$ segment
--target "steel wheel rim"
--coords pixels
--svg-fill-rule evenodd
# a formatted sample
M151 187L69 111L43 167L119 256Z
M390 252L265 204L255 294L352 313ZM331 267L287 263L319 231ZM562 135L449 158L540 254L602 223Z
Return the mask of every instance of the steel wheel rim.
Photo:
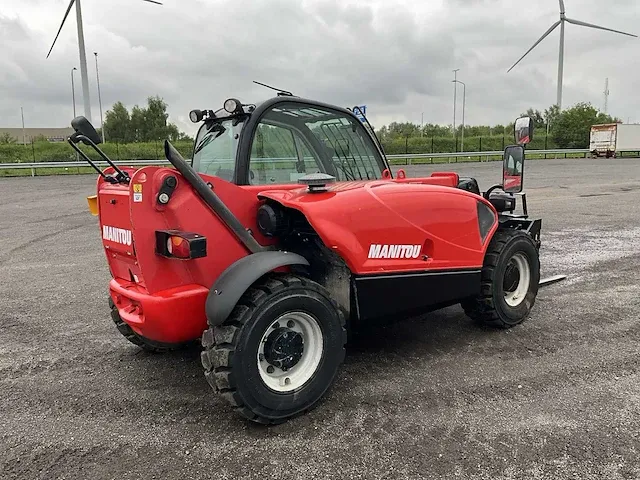
M289 393L303 387L313 376L321 363L323 348L323 339L321 327L315 318L304 312L297 311L284 314L270 324L263 334L258 348L257 361L258 372L265 385L272 390L281 393ZM268 353L264 349L275 329L285 328L302 336L303 346L302 355L295 365L289 369L284 370L268 362Z
M518 272L519 276L518 283L515 289L511 291L505 291L505 296L504 294L505 302L511 307L518 307L524 300L530 287L531 277L531 270L526 256L522 253L517 253L511 258L510 263L513 263Z

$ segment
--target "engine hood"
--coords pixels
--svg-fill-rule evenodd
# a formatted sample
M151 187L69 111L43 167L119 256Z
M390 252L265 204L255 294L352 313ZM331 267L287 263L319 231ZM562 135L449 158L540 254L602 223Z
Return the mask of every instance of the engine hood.
M378 245L420 246L421 257L425 257L430 268L476 267L482 265L485 246L478 229L478 202L489 203L471 193L454 187L446 177L428 185L419 180L384 180L345 182L329 185L326 191L310 193L306 186L287 190L271 190L259 192L259 198L275 201L285 207L300 211L320 237L326 246L342 256L352 271L361 273L382 272L386 270L409 270L417 268L415 259L372 259L370 251Z

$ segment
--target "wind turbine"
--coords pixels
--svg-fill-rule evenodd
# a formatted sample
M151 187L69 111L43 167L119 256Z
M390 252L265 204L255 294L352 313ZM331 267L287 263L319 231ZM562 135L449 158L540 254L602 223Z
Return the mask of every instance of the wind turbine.
M80 59L80 66L85 116L91 122L91 110L89 92L87 68L82 18L80 0L71 0L68 6L59 29L47 56L48 59L67 18L74 4L76 5L77 29L78 33L78 43ZM162 3L154 0L142 0L147 2L162 5Z
M565 14L565 6L563 0L559 0L560 10L560 19L552 25L532 47L507 71L509 72L528 54L551 33L559 26L561 27L560 34L559 59L558 68L557 103L560 110L562 109L562 92L563 80L564 58L564 51L565 23L613 32L637 38L637 35L607 28L573 19L567 18Z

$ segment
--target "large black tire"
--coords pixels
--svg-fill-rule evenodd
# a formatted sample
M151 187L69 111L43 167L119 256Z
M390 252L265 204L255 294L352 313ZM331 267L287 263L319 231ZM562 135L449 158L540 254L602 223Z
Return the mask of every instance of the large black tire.
M496 232L490 243L486 254L481 276L481 292L479 296L461 303L467 316L485 325L501 328L511 328L525 321L534 305L538 292L540 277L540 269L539 252L533 239L526 232L508 229ZM513 267L516 261L522 262L527 261L529 284L525 294L508 304L505 293L518 290L513 278L517 278L518 285L521 278L519 273L514 273Z
M182 349L188 346L192 343L168 344L154 341L138 334L122 319L118 312L118 310L111 298L109 298L109 303L111 311L111 317L118 331L130 342L148 352L155 353L163 353Z
M203 333L201 358L207 380L211 387L218 392L242 415L252 421L263 424L278 424L307 412L314 408L332 384L345 357L345 346L347 338L344 316L326 289L309 279L289 274L270 274L255 283L242 297L228 318L222 325L209 328ZM297 327L295 322L289 321L287 326L273 323L284 315L305 315L314 321L322 340L321 347L315 348L314 358L318 359L317 366L310 370L311 376L307 381L288 391L276 391L268 385L261 375L265 375L265 369L271 369L271 374L280 375L279 381L288 381L289 372L294 372L297 364L284 370L274 367L267 349L271 336L264 342L265 336L282 330L282 335ZM298 352L301 356L297 361L301 367L308 364L305 355L312 351L313 339L301 335L298 340L302 339L308 352Z

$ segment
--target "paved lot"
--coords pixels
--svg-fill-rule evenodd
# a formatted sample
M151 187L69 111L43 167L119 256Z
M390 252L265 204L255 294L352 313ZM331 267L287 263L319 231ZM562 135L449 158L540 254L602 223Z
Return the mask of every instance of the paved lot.
M222 400L213 395L203 376L197 350L162 356L145 354L119 336L109 318L106 295L109 274L103 258L96 219L87 213L85 197L93 193L94 176L0 179L0 478L41 479L217 478L228 479L358 478L607 479L640 478L640 382L638 365L640 348L640 160L579 160L531 161L525 178L531 212L544 217L542 254L543 274L567 273L570 280L541 290L532 317L524 324L508 332L484 330L473 325L457 307L369 331L354 341L337 382L321 405L306 416L277 427L265 428L243 422ZM460 165L461 171L477 177L485 189L501 175L499 163ZM410 175L432 168L408 168Z

